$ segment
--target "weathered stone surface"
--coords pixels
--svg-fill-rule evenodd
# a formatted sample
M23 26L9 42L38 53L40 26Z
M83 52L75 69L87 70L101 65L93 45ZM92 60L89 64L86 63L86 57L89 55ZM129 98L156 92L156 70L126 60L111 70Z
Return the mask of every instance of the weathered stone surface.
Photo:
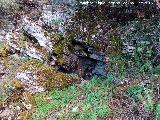
M50 90L54 89L63 88L68 86L75 82L78 82L79 80L79 78L71 76L71 75L56 71L55 68L48 65L43 64L41 61L37 60L30 60L20 66L19 69L18 69L15 77L19 80L25 85L26 85L25 90L30 92L33 93L40 92L46 90Z
M69 13L68 15L69 9L66 7L68 6L58 5L44 5L43 7L42 14L42 18L45 24L49 26L58 33L60 33L64 34L65 32L65 27L64 25L67 19L68 17L69 19Z
M107 76L107 67L105 63L100 61L99 60L96 64L95 68L93 69L92 74L96 76L100 77L104 76L103 77Z
M39 79L37 75L37 73L36 75L34 71L33 73L34 68L32 69L33 66L27 66L30 67L27 71L27 69L25 70L26 69L22 70L19 70L19 72L17 72L15 78L19 80L25 85L28 86L24 89L32 93L40 92L45 91L45 88L37 83L38 79Z
M42 28L40 27L42 26L36 25L37 24L26 19L24 19L24 23L23 28L24 32L28 37L32 38L33 42L38 43L39 43L39 45L45 48L49 51L53 50L52 49L52 43L50 38L48 37L50 36L45 36Z
M1 84L4 80L3 79L4 77L8 72L7 68L4 62L5 61L0 60L0 82Z
M65 48L66 47L70 47L68 46L72 47L70 49L72 50L67 50L67 52L64 52L64 50L59 50L61 57L57 58L61 60L62 61L57 64L60 66L57 66L59 71L61 71L69 73L74 73L78 74L82 77L86 79L90 79L95 75L102 76L106 76L107 74L105 58L105 56L104 54L99 52L93 47L85 45L85 43L75 42L75 41L72 43L66 44Z
M27 74L28 73L17 73L19 74L15 77L19 80L23 82L21 83L23 83L28 86L24 89L27 91L31 93L36 93L45 91L45 88L42 86L38 85L36 81L32 81L35 79L33 78L28 79Z

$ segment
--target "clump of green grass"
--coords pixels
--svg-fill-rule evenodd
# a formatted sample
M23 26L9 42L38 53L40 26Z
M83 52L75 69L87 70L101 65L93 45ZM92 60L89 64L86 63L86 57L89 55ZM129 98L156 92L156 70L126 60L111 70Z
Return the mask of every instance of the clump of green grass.
M129 87L127 91L127 95L131 97L134 101L138 101L139 96L143 93L144 89L144 87L139 85L133 87Z
M157 116L157 120L159 120L160 118L160 103L159 103L156 108Z
M111 89L110 86L105 84L106 83L105 79L104 81L100 80L93 79L93 80L87 82L83 84L71 86L62 90L55 90L48 93L41 93L36 95L35 98L37 103L36 110L35 114L33 114L33 118L34 120L39 119L37 120L42 120L47 117L50 113L54 114L54 119L63 120L67 119L68 120L79 119L83 120L88 119L96 120L100 117L101 118L105 118L106 116L111 114L112 112L107 103L111 96L109 95L108 94ZM51 100L49 103L47 100L48 96Z
M149 112L153 112L154 110L154 103L155 105L153 98L153 92L152 90L139 85L138 85L134 87L130 87L127 92L128 96L130 96L132 98L133 102L142 102L144 106L145 111Z

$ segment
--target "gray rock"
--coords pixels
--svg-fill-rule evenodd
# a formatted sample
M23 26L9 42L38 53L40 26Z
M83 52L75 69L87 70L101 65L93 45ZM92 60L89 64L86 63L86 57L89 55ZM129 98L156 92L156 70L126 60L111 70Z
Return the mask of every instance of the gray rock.
M33 58L43 61L43 59L44 61L43 54L37 51L36 48L35 48L31 46L32 47L26 46L24 53L25 54L30 57Z
M26 19L24 19L24 24L23 22L24 26L23 24L23 29L26 34L27 35L35 40L34 42L38 42L40 46L41 46L47 49L48 51L52 51L52 43L50 38L45 36L43 30L41 26L37 25L35 25L37 24Z
M89 56L89 57L98 61L103 61L104 63L105 59L104 55L101 55L101 54L97 52L98 53L94 53L90 55Z
M56 4L56 1L55 1L51 4L53 5L45 5L43 6L42 15L42 19L44 23L48 26L49 26L58 33L60 33L64 35L66 31L65 28L65 23L68 19L74 12L73 11L75 10L68 8L70 7L65 4L65 6L63 3L63 6L61 1L60 4Z
M22 82L24 84L28 86L24 89L32 93L35 93L45 91L44 87L41 86L37 84L37 79L38 79L36 75L35 76L32 72L28 71L24 71L26 72L19 72L16 74L16 78Z
M98 61L96 65L95 66L95 67L92 72L92 74L97 76L100 77L98 76L103 76L103 77L107 75L106 64L102 62Z

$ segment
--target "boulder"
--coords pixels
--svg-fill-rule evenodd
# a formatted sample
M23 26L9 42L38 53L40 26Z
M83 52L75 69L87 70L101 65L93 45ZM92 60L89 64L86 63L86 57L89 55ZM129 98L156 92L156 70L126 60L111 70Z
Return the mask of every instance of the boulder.
M55 2L52 4L47 4L43 6L42 15L42 20L44 21L45 25L49 26L51 29L55 31L59 34L59 33L63 35L64 35L65 31L66 33L65 27L65 23L67 20L71 15L71 9L68 8L70 7L66 5L68 4L61 4L63 3L57 4L55 4Z
M16 75L16 79L20 80L23 84L27 86L25 89L25 90L30 92L33 93L40 92L42 91L55 89L67 87L68 86L75 82L78 82L79 80L79 78L71 76L71 75L56 71L56 69L48 65L43 64L41 61L37 60L30 60L21 65L17 71Z
M41 26L40 26L35 23L30 21L25 18L24 19L23 28L24 34L28 37L35 43L37 43L41 46L45 48L50 52L52 51L52 43L51 38L48 37L50 36L45 36L44 32Z

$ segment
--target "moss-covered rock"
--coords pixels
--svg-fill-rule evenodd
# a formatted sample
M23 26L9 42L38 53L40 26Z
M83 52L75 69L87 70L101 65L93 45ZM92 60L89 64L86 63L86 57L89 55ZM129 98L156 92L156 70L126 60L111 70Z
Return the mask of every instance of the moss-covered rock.
M31 104L32 105L31 108L32 110L36 104L36 102L32 94L28 92L24 92L23 95L23 97L25 104Z
M30 110L26 110L21 112L20 113L20 117L19 115L20 120L27 120L31 119L31 111Z
M7 57L7 56L9 52L9 47L7 46L0 46L0 57Z
M115 32L109 34L109 38L107 50L107 55L110 57L117 56L122 54L123 42L120 38L120 36Z
M20 89L18 88L24 89L25 87L25 86L21 81L17 80L12 80L11 82L11 86L12 85L14 89Z
M28 61L21 66L19 68L17 72L20 73L25 73L25 72L33 75L36 80L32 80L31 79L29 84L26 77L26 81L24 80L22 80L23 82L29 86L31 83L34 87L34 85L38 85L42 86L46 89L49 90L53 89L62 88L66 87L70 85L74 82L76 82L80 80L77 78L72 77L71 75L56 71L54 68L48 65L44 65L41 61L35 60L30 60ZM19 78L21 78L20 76Z
M12 112L12 113L16 119L27 120L31 118L31 116L34 106L35 108L36 103L32 93L25 91L25 87L23 83L17 80L14 80L9 83L8 90L10 90L10 95L9 93L5 100L2 101L0 106L1 110L2 108L7 109ZM7 116L5 117L7 117L11 116L9 115Z
M65 63L64 62L64 56L65 54L69 54L70 52L69 48L70 50L72 47L71 41L69 39L65 38L62 36L58 35L56 38L56 39L55 43L53 47L53 51L57 54L57 62L61 64Z

